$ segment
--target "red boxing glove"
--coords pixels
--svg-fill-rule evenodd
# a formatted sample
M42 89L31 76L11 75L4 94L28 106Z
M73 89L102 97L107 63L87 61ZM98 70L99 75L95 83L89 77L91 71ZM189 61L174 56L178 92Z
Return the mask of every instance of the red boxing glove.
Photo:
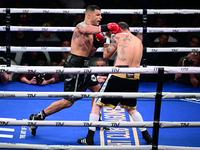
M100 42L100 43L104 43L104 37L102 33L101 32L97 34L96 35L96 40Z
M103 32L110 31L114 34L118 33L120 29L121 28L117 25L119 24L114 23L110 23L106 25L101 25L100 27L100 31Z
M120 28L118 25L119 24L114 23L111 23L107 24L108 29L111 31L112 31L113 34L115 34L119 32Z

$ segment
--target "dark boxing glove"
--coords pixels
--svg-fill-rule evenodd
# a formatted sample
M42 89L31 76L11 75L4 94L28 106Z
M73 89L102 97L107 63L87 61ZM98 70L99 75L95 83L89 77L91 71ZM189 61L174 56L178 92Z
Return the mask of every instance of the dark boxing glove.
M105 40L103 35L100 31L100 33L96 34L96 40L100 42L100 43L104 43L104 39Z
M114 34L118 33L120 29L121 28L117 25L119 24L114 23L110 23L106 25L101 25L100 27L100 31L103 32L110 31Z

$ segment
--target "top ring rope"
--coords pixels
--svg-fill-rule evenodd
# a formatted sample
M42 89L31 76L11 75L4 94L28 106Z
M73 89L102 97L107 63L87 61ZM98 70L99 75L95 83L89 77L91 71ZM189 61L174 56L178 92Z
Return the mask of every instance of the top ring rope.
M81 13L81 14L85 13L85 9L47 9L45 8L41 9L27 8L29 9L25 8L10 8L10 13L53 13L68 14L72 14ZM143 10L141 9L101 9L101 13L104 14L142 14L143 12ZM2 8L1 10L0 8L0 13L6 13L6 8Z
M11 50L12 52L25 51L25 52L30 51L38 51L55 52L70 52L71 48L72 47L44 47L46 46L40 47L35 47L19 46L11 46ZM151 47L147 47L147 53L151 53L164 52L200 52L200 47L175 47L165 48L161 47L163 48ZM6 51L6 46L0 46L0 51ZM103 52L103 47L99 47L96 52Z
M30 26L32 27L26 26L10 26L10 31L44 31L61 32L73 32L75 27L34 27ZM161 28L147 27L147 33L156 33L167 32L167 33L171 32L176 33L181 32L179 33L184 32L200 32L200 28L196 27L182 28L184 27L179 28L175 27L177 28L170 28L172 27L165 28ZM142 32L142 27L130 27L130 31L133 32L142 33L143 31ZM6 30L6 26L0 26L0 31L4 31Z
M48 9L42 8L44 9L24 8L11 8L10 11L11 9L10 13L60 13L67 14L84 13L85 11L85 9ZM200 9L147 9L147 14L198 14L200 13ZM143 12L143 10L141 9L101 9L102 14L142 14ZM1 8L0 11L0 13L6 13L6 8Z

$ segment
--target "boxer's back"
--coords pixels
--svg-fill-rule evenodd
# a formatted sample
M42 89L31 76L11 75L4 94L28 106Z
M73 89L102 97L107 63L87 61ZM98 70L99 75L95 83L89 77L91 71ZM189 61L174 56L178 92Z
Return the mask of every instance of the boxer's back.
M142 57L143 47L140 39L139 39L130 32L129 31L127 32L122 32L115 35L115 39L118 39L117 44L117 56L115 64L115 66L120 65L128 65L130 67L139 67L141 62Z

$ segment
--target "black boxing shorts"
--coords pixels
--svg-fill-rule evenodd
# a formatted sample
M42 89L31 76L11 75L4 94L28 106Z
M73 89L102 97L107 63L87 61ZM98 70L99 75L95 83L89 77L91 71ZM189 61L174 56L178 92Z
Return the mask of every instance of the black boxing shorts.
M99 84L98 81L97 76L93 74L91 74L91 78L89 86L95 86Z
M64 91L69 92L85 92L90 85L91 83L91 74L65 74L63 75L64 79ZM68 57L64 65L64 67L68 68L76 68L74 67L81 68L88 68L89 61L89 57L78 56L71 53L69 53ZM71 101L73 101L73 98L72 98L64 97L64 99ZM76 100L82 99L80 98L74 98ZM98 85L98 82L97 83Z
M109 74L108 78L106 80L102 86L100 90L100 92L138 92L139 87L139 83L138 74L120 74L122 75L116 74ZM136 98L130 98L132 99L126 98L98 98L94 100L96 101L98 105L105 107L107 106L113 109L115 109L118 104L119 104L121 108L134 109L132 110L136 109L136 106L137 102ZM116 66L119 67L129 67L127 66Z

